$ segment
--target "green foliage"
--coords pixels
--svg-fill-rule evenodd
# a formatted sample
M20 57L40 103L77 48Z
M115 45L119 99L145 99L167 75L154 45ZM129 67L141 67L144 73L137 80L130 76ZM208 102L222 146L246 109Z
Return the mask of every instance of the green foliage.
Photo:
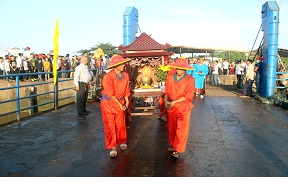
M246 60L246 58L245 53L241 52L214 52L213 55L213 57L218 57L224 59L222 60L227 59L227 61L231 62L236 60L240 60L242 59Z
M89 49L79 50L78 53L88 52L98 50L96 49L101 48L104 52L104 53L110 57L111 57L115 54L119 54L120 52L117 48L117 47L112 45L112 44L108 42L109 43L99 43L96 45L95 45Z
M168 66L160 65L156 70L155 72L157 77L158 81L163 82L167 81L166 80L166 78L170 69L170 67Z

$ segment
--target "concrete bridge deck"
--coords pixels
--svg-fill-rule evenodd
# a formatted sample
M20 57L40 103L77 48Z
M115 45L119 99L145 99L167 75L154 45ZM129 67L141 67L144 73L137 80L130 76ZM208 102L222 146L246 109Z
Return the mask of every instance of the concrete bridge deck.
M72 104L61 108L57 111L52 111L27 119L0 128L0 177L14 176L35 177L169 177L288 177L288 110L272 105L263 104L253 98L241 98L237 95L242 91L231 86L213 87L208 85L206 90L207 96L203 99L195 98L194 103L195 107L192 111L190 129L186 152L182 154L178 160L173 159L167 151L168 141L166 122L158 120L156 116L134 116L128 130L128 149L124 151L118 151L118 157L114 159L109 157L109 151L105 149L102 118L99 103L88 103L88 110L92 111L85 121L77 119L76 105Z

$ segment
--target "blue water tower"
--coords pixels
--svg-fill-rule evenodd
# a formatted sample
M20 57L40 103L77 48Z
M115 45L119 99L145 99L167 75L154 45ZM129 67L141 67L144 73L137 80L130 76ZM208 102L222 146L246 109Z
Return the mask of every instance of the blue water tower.
M138 31L138 10L134 7L126 7L125 11L123 15L123 45L126 46L130 44L135 40L136 40L136 34Z
M275 1L267 1L262 7L262 12L261 10L262 18L262 31L264 32L263 53L263 62L261 66L260 65L261 70L259 71L260 75L260 84L259 95L266 97L271 97L275 93L276 79L276 71L278 59L278 37L279 15L279 7Z

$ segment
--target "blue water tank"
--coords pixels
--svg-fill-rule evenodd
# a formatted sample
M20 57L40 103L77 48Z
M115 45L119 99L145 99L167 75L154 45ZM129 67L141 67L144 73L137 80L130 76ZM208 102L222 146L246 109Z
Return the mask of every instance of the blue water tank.
M123 45L126 46L130 44L135 40L136 40L136 34L138 31L138 10L134 7L126 7L125 11L123 15Z
M260 76L260 84L259 95L266 97L271 97L275 93L276 79L276 71L278 59L278 38L279 16L279 7L275 1L267 1L262 7L261 15L262 17L262 31L264 32L263 53L262 51L263 57L263 62L261 67Z

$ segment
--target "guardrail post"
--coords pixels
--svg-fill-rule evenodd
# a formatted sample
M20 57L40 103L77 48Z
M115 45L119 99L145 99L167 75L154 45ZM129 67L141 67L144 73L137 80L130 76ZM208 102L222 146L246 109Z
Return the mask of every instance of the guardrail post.
M19 80L19 75L17 75L16 78L16 88L17 86L16 91L16 107L17 113L16 111L17 115L17 121L20 121L20 101L19 97L20 99L20 95Z
M58 102L58 72L57 70L56 80L56 84L54 86L54 110L58 110L58 105L59 107Z

